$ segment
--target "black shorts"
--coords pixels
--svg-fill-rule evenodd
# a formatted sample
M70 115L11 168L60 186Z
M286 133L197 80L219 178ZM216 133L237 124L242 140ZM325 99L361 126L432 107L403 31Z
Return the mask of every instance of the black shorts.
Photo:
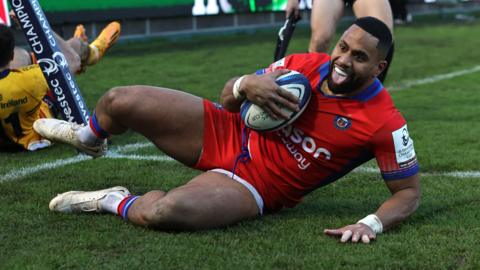
M353 6L353 3L356 1L354 0L344 0L345 7L346 6Z

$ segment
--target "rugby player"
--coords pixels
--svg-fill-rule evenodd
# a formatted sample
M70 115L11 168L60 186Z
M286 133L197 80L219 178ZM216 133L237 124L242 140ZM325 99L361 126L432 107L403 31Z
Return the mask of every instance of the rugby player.
M310 22L311 30L311 35L308 52L327 52L336 31L336 27L344 12L344 6L348 5L352 7L354 13L357 18L368 16L374 17L384 22L393 34L393 18L392 11L389 0L313 0L312 5ZM300 0L288 0L286 12L287 19L293 12L297 18L300 16L299 4ZM394 48L392 42L392 47L386 57L387 62L387 66L384 70L378 77L382 83L388 71L388 68L393 58Z
M395 107L388 92L377 78L386 65L385 57L392 42L391 32L383 22L370 16L356 20L344 33L330 56L324 53L311 53L291 55L254 74L233 78L227 82L221 95L221 105L183 92L164 88L145 86L118 87L111 90L100 99L88 126L80 126L56 119L39 119L33 126L44 137L71 144L90 155L100 156L104 150L104 140L111 134L119 134L131 129L145 136L165 153L188 166L204 171L184 185L167 192L158 190L149 192L142 196L133 196L125 187L115 187L97 191L72 191L57 195L50 203L50 210L61 212L105 212L117 214L132 223L158 229L207 229L226 225L278 211L284 207L295 207L310 192L340 178L364 162L376 157L382 176L391 195L376 211L355 223L336 229L325 229L326 234L341 237L341 242L370 242L381 232L404 220L418 208L420 197L418 165L412 140L409 136L406 121ZM293 124L277 132L263 133L246 128L238 112L240 104L246 98L265 109L274 117L284 117L277 104L281 104L293 110L298 109L298 100L275 83L275 78L286 73L287 69L298 71L308 77L314 92L306 110Z
M35 62L33 55L21 48L14 48L15 42L13 32L6 26L0 24L0 150L28 150L32 151L44 148L51 145L50 141L46 140L34 131L32 125L37 118L50 118L54 116L52 112L55 98L51 92L39 66ZM94 64L104 55L106 50L117 40L120 32L120 23L112 22L103 30L96 40L90 44L86 43L87 38L84 27L80 25L76 28L73 39L66 41L57 36L57 40L65 55L71 71L77 73L85 69L85 66Z

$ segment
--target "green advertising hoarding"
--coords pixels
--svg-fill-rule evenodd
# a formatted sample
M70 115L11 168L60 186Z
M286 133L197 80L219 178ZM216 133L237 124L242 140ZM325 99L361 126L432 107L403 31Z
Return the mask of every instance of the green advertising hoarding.
M61 11L68 11L91 10L107 9L130 8L159 7L169 7L178 6L193 5L194 0L75 0L71 1L59 0L39 0L40 3L43 9L50 12Z
M153 8L160 9L164 8L169 9L173 9L178 8L185 11L185 15L195 15L193 16L240 13L279 11L284 10L288 0L75 0L71 1L59 0L40 0L40 3L45 11L50 12L66 12L79 11L98 10L121 9L132 9ZM301 0L300 4L302 8L310 8L312 0Z

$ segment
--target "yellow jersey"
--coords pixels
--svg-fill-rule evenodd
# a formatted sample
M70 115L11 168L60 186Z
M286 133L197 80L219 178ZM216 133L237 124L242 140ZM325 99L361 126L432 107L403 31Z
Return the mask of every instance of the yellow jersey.
M51 114L46 103L41 100L46 95L49 88L40 68L37 64L17 69L6 69L0 73L0 145L7 144L6 140L12 142L28 150L34 150L37 144L42 141L42 137L33 130L33 122L39 118L51 117Z

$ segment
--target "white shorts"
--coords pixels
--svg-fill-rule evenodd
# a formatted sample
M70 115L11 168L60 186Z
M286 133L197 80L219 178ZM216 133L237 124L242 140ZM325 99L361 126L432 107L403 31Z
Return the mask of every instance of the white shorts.
M213 169L209 171L211 171L221 173L226 175L238 182L248 189L250 191L254 198L258 207L260 215L264 215L263 214L264 203L262 198L254 186L253 186L245 180L229 171L222 169Z

